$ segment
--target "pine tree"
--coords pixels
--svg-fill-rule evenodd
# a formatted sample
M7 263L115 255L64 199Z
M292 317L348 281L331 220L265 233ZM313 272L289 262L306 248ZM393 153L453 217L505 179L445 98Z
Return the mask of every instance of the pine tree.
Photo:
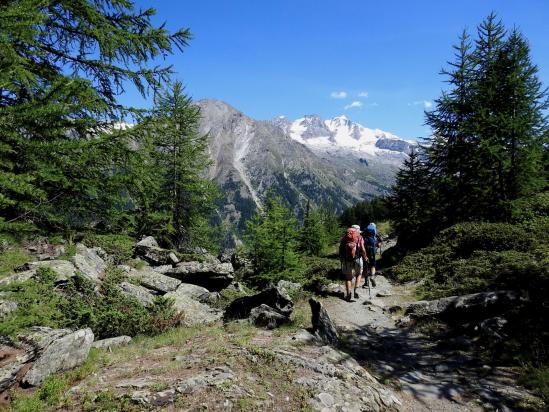
M311 210L309 200L306 207L304 219L303 221L303 225L298 234L299 242L299 250L304 253L310 256L319 256L327 245L328 237L321 212L317 209Z
M448 217L449 221L459 221L468 217L471 213L476 196L475 192L478 183L477 172L480 165L476 150L478 144L476 135L472 132L473 128L472 121L474 113L474 91L473 87L475 68L471 53L472 46L468 35L465 31L461 35L459 45L454 46L455 54L455 62L447 62L451 69L442 71L443 75L447 76L450 90L442 93L441 97L436 99L434 110L426 112L426 124L432 128L433 135L426 149L427 161L433 181L434 189L438 194L437 200L438 206L444 215Z
M126 178L116 172L123 170L129 177L135 151L128 148L127 134L113 130L112 124L135 111L119 104L116 99L130 84L143 94L156 89L169 78L171 67L147 67L152 61L186 45L191 34L185 29L170 34L163 26L155 27L151 22L154 9L135 10L132 1L97 0L51 1L13 0L0 4L0 230L18 230L22 227L38 227L46 230L67 231L88 228L108 230L121 222Z
M275 274L296 268L298 264L297 249L297 221L290 209L283 204L281 199L272 193L268 193L263 208L257 212L251 219L247 221L246 230L243 236L244 244L247 253L254 263L256 271L265 274Z
M429 209L434 207L433 199L435 195L432 189L432 180L429 169L426 164L422 162L418 150L414 148L397 174L393 192L388 201L391 213L390 217L394 224L394 228L399 240L399 244L405 247L416 248L423 246L430 241L432 234L436 232L438 226L427 225L435 211Z
M166 242L179 249L188 248L192 246L208 246L208 219L214 210L219 191L214 183L203 176L210 162L207 151L208 144L207 135L199 135L198 130L200 115L199 108L192 104L192 100L184 94L182 82L175 82L170 89L162 90L157 94L152 115L143 120L143 123L136 131L140 141L149 140L143 151L151 155L149 169L153 176L149 180L150 186L139 192L139 227L142 234L155 232Z

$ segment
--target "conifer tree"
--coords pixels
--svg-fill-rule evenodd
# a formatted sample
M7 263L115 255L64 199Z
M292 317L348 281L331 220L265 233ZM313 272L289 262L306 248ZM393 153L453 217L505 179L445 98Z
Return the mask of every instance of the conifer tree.
M257 211L255 215L249 220L243 238L246 251L248 255L253 261L256 271L260 273L278 273L293 269L298 266L297 247L297 221L293 213L283 204L281 199L272 193L268 193L263 208Z
M142 234L155 232L167 242L180 250L192 246L208 246L208 219L215 208L215 201L218 195L218 190L214 183L203 176L210 162L207 151L207 135L198 134L198 125L200 117L200 111L185 94L182 82L176 82L168 89L162 90L157 94L152 115L143 120L143 123L136 131L140 141L149 140L147 146L142 149L145 153L149 152L151 158L149 167L152 177L149 181L149 186L138 192L139 200L139 230Z
M299 242L299 250L304 253L311 256L319 256L327 244L328 237L325 226L323 223L323 218L319 209L310 210L310 202L308 202L306 207L303 225L298 234Z
M156 89L169 78L171 67L148 67L152 61L186 45L191 33L185 29L170 34L163 26L152 25L153 9L136 10L132 1L97 0L53 1L12 0L0 3L0 230L18 230L22 227L37 227L48 230L65 231L82 228L109 228L121 221L125 177L116 172L122 170L129 176L132 171L128 169L135 151L128 150L127 134L120 132L104 133L113 129L112 125L134 111L117 103L117 99L131 83L143 94Z
M417 149L413 149L396 176L396 182L393 188L393 192L388 201L391 213L390 217L394 224L394 229L398 236L400 246L418 248L428 243L432 234L437 232L433 225L426 225L435 211L429 209L434 207L433 197L435 197L432 187L432 181L428 167L421 159Z

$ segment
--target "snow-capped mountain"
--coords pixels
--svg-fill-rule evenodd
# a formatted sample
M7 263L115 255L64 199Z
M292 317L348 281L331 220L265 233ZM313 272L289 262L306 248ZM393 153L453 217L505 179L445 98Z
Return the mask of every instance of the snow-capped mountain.
M316 115L308 115L296 120L289 125L289 136L296 141L305 145L317 152L327 152L331 153L338 152L342 154L352 154L356 156L369 158L376 157L382 159L402 161L406 154L415 143L403 139L391 133L378 129L370 129L351 121L344 115L325 120Z
M226 103L218 100L202 100L196 103L201 111L200 133L207 133L209 137L209 152L212 162L208 175L217 182L224 195L223 206L220 211L220 217L226 226L238 230L244 228L244 223L262 203L268 191L273 191L285 199L299 215L309 202L312 206L322 205L338 211L366 198L387 193L393 181L395 172L405 156L409 143L391 134L376 130L372 131L343 117L339 117L325 121L314 115L293 121L281 116L271 120L254 120Z

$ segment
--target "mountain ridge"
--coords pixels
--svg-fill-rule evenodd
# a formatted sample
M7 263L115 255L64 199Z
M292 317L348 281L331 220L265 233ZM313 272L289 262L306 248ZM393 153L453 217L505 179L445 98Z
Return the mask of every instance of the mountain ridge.
M317 115L310 116L317 128L311 127L305 135L304 142L299 141L291 130L298 120L292 121L281 116L270 120L256 120L246 115L229 104L219 100L208 99L195 102L201 112L199 133L209 134L209 154L212 162L207 175L219 185L224 197L220 205L219 219L235 233L244 229L244 223L262 203L269 191L281 196L301 218L308 202L313 206L324 206L338 212L365 198L387 194L393 181L394 173L406 155L404 151L388 150L368 147L369 152L350 147L337 147L332 144L322 145L309 144L306 140L316 142L320 138L326 140L322 134L329 129L325 122ZM353 127L364 135L365 127L359 125ZM343 135L334 134L335 143ZM394 142L405 142L397 138Z

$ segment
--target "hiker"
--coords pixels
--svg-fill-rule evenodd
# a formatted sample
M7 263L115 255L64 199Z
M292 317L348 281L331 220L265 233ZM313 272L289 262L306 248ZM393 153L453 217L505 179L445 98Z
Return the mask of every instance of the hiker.
M364 265L364 281L363 288L367 288L370 280L372 287L377 287L374 279L376 272L376 252L377 248L381 245L381 239L377 231L375 223L370 223L364 231L362 232L366 234L365 242L364 242L366 251L367 259L368 264Z
M363 258L366 263L367 260L366 250L364 246L364 240L361 235L359 225L354 225L350 228L348 228L344 237L340 241L339 253L340 257L342 273L345 280L346 293L345 297L347 301L351 301L352 297L351 293L353 277L355 277L354 294L354 298L358 300L359 296L356 290L360 284L363 268Z

